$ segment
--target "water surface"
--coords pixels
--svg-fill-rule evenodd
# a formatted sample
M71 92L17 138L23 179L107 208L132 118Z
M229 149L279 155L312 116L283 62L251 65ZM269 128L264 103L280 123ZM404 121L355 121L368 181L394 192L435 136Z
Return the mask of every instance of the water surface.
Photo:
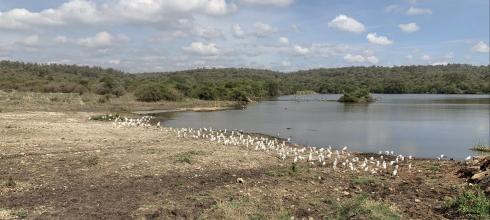
M346 104L335 102L341 95L334 95L282 96L276 99L252 104L243 110L232 110L216 112L194 112L168 113L161 115L164 125L175 127L191 127L195 128L210 127L218 129L236 129L248 132L257 132L286 138L290 137L292 142L315 146L329 146L338 147L347 146L351 149L366 152L377 152L381 150L392 150L399 153L421 157L433 158L441 154L447 155L456 159L461 159L473 153L468 148L477 143L489 143L490 95L387 95L376 94L377 102L370 104Z

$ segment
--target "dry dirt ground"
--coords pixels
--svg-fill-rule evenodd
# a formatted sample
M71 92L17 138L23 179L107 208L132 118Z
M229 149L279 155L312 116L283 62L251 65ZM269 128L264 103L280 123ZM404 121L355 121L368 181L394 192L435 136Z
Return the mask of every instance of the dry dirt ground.
M17 112L0 112L0 219L236 219L332 219L336 218L373 219L441 219L447 217L442 208L446 199L456 195L464 182L455 175L459 163L452 161L414 160L413 172L403 172L396 178L389 176L365 176L349 172L336 172L331 169L302 163L293 166L291 162L285 162L273 155L236 146L226 146L202 140L178 138L172 133L153 128L114 128L110 122L89 121L90 112ZM237 181L240 177L244 182Z

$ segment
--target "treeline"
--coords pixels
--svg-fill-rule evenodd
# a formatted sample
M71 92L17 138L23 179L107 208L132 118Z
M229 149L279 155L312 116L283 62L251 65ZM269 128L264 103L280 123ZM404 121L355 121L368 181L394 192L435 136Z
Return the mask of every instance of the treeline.
M199 69L167 73L151 73L131 74L112 69L82 66L53 64L49 65L7 61L0 61L0 90L11 90L41 92L83 93L93 93L105 96L109 98L123 95L127 93L134 94L137 99L143 101L155 101L164 100L177 101L187 97L208 100L226 100L247 101L287 94L294 94L300 91L313 91L319 93L341 93L358 89L362 89L374 93L428 93L461 94L490 93L490 66L476 66L455 64L440 66L361 67L353 67L322 69L317 69L287 73L263 70L241 68Z

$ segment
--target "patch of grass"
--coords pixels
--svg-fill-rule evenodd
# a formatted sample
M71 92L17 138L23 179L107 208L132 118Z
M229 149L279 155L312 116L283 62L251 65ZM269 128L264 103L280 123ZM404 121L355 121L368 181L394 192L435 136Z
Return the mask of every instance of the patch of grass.
M113 114L108 114L92 116L91 115L90 120L101 121L113 121L118 118L119 118L119 114L115 113Z
M202 151L196 151L192 150L190 151L182 152L175 155L176 159L174 160L179 163L183 163L192 164L196 155L202 155L205 153Z
M95 155L92 155L88 156L82 159L82 163L89 167L91 167L96 166L99 162L99 157Z
M325 202L331 204L334 208L333 213L330 213L330 219L351 219L355 218L370 219L381 219L392 220L401 219L401 215L395 210L387 204L369 199L364 195L362 195L351 198L339 203L332 199Z
M470 149L474 151L485 152L490 152L490 144L477 143L479 144L476 144Z
M473 187L465 189L455 198L448 200L445 205L446 210L453 214L463 217L473 219L490 219L490 200L485 194L478 186Z
M12 213L15 216L20 219L24 219L27 218L28 214L28 212L27 211L23 209L20 209Z
M352 183L358 185L367 185L374 184L380 181L380 179L376 177L372 176L360 176L353 179L352 178Z
M437 172L440 171L440 167L439 164L431 164L427 166L426 169L433 172Z

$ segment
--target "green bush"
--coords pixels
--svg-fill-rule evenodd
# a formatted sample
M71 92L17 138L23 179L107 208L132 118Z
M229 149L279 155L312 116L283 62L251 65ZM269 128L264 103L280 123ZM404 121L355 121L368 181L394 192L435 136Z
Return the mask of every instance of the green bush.
M138 101L151 102L155 102L163 100L170 101L178 101L182 99L182 95L179 92L179 91L173 88L157 84L151 84L142 87L135 92L135 95Z
M347 92L345 92L343 96L339 98L338 102L355 103L365 103L374 102L375 100L370 94L369 90L367 89L357 89Z
M473 187L475 188L466 189L459 195L455 198L447 201L446 208L449 211L462 217L474 219L490 219L490 199L486 197L485 193L478 187Z

